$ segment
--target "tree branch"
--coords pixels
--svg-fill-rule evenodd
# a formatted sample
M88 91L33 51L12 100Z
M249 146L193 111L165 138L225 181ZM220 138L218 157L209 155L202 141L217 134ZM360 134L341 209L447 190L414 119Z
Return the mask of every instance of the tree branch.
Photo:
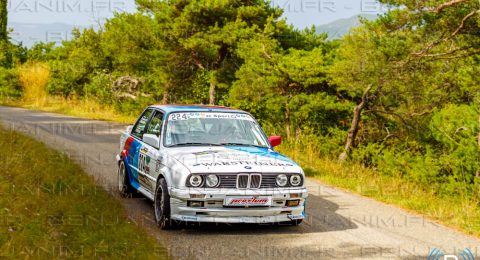
M460 30L464 28L465 24L466 21L471 17L477 13L477 10L474 10L468 14L462 19L461 23L457 29L452 33L448 39L450 39L456 36L460 31Z
M450 7L459 3L465 2L469 0L453 0L448 2L447 2L443 4L442 4L436 8L435 7L435 12L438 13L442 11L444 9Z
M387 115L391 115L397 117L403 124L409 128L410 128L410 126L404 118L400 115L396 113L388 111L380 110L370 109L367 111L375 113L382 113Z
M465 23L466 21L477 13L477 9L468 14L462 19L460 24L456 29L456 30L451 33L447 38L443 38L443 36L439 39L433 42L426 47L426 48L419 52L412 54L415 56L419 56L423 57L427 55L424 55L429 52L432 48L440 44L453 38L465 27Z

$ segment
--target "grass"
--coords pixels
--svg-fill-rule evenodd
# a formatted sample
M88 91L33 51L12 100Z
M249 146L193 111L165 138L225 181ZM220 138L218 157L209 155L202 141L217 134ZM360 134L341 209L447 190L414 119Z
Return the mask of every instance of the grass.
M109 106L100 104L94 100L84 99L81 100L73 98L68 99L56 96L46 96L42 102L34 101L23 99L0 99L0 105L26 108L28 109L56 113L90 119L112 121L122 123L130 123L134 122L136 118L132 116L122 115L115 111L115 109Z
M107 120L125 123L132 123L136 118L119 114L111 107L107 105L103 105L90 99L65 98L58 96L51 96L47 94L47 87L50 77L50 69L47 64L39 62L28 62L18 68L18 76L19 82L22 88L22 98L16 98L0 97L0 105L13 106L42 111L59 113L78 117L101 120Z
M116 259L125 258L156 259L167 258L166 250L158 245L155 239L129 220L120 202L101 188L96 186L92 177L85 174L78 165L70 161L66 155L61 154L26 136L0 128L0 208L0 257L15 259L21 258L50 259L55 258Z
M480 237L480 211L479 202L471 198L467 198L459 196L441 196L436 194L437 188L433 183L431 186L422 186L398 177L388 176L382 175L373 169L365 167L361 165L352 163L340 163L334 159L322 158L315 155L315 151L307 149L301 149L287 142L279 147L279 151L295 160L304 168L306 175L314 178L323 183L330 185L383 202L400 207L410 212L420 214L458 230L468 234Z
M18 77L23 89L23 99L33 103L38 106L43 105L46 99L47 95L46 87L48 83L50 76L50 70L47 64L36 62L31 63L27 63L23 65L18 68Z

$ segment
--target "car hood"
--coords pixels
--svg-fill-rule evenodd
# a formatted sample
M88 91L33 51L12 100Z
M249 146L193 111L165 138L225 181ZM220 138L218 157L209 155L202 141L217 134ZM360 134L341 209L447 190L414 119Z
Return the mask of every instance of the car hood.
M248 172L264 172L287 173L300 173L302 170L294 161L268 148L246 147L233 147L190 147L168 148L167 156L172 157L184 165L192 173L225 173Z

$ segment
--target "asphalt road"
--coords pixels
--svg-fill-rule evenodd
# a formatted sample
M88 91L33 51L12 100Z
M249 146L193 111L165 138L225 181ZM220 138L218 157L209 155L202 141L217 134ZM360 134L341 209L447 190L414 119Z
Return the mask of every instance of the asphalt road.
M480 240L463 234L417 215L408 213L403 210L321 184L313 180L306 180L310 192L307 204L307 219L299 227L263 225L200 225L173 231L161 231L154 224L151 203L140 197L121 200L130 218L157 238L160 244L168 248L170 255L175 259L319 259L339 258L344 259L425 259L433 248L441 249L445 254L456 254L468 247L475 255L480 255ZM107 122L82 119L50 113L36 112L18 108L0 107L0 119L5 127L30 135L56 149L66 153L83 167L87 173L93 175L99 185L115 194L116 176L116 164L114 158L119 149L119 133L125 129L125 125Z

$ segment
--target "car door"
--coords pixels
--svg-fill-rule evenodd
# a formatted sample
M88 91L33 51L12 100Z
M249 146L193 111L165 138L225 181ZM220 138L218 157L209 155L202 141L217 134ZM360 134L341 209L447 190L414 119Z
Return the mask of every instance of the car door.
M153 193L155 189L156 182L159 172L161 163L160 156L159 147L155 147L142 141L142 147L139 152L139 164L138 168L139 172L139 179L140 183L144 188ZM160 140L163 125L164 117L164 113L157 110L150 119L145 131L145 135L146 134L156 135Z
M139 167L143 165L144 160L140 154L143 146L143 136L146 130L147 125L154 112L155 111L151 108L145 110L139 118L136 123L132 129L131 134L132 141L128 150L127 159L128 168L130 172L130 182L134 188L139 189L140 187Z

